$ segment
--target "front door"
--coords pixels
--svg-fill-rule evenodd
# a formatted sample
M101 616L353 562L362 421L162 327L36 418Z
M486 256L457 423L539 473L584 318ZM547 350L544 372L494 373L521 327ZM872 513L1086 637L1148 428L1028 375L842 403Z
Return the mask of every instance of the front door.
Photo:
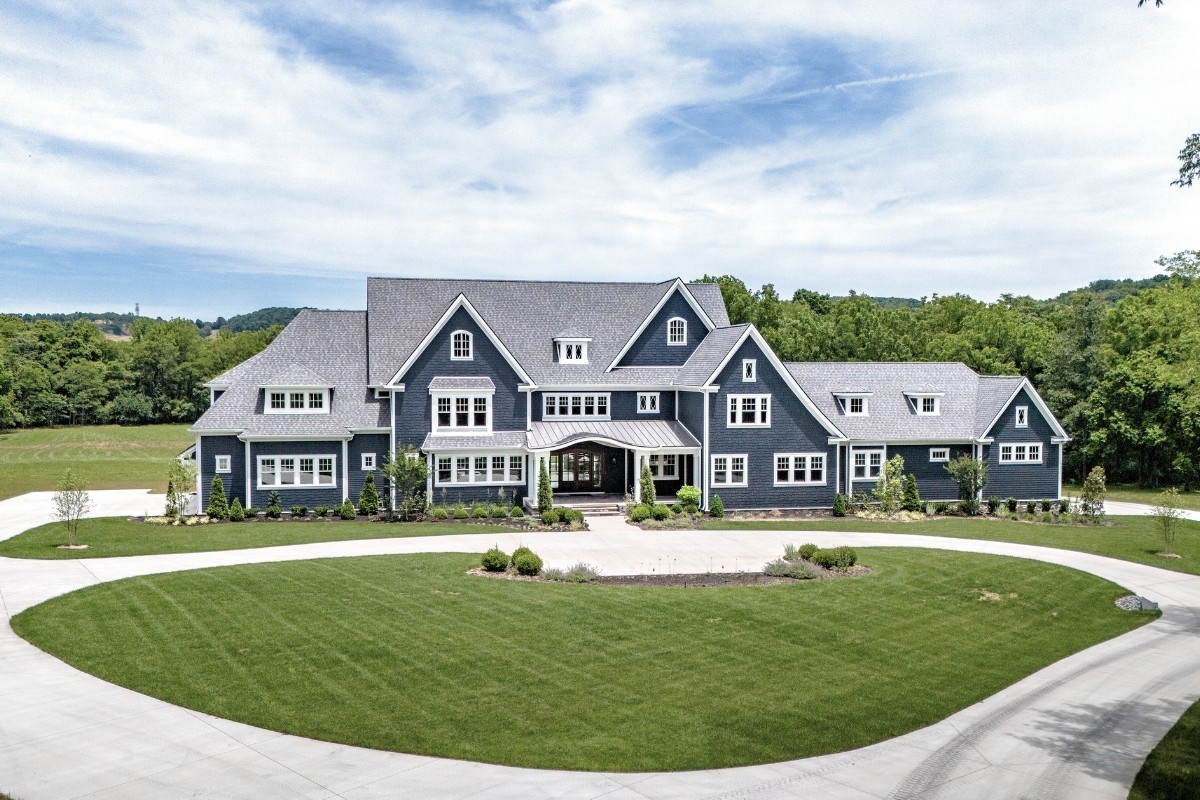
M550 456L549 468L552 488L560 493L602 492L604 469L603 453L582 449L564 450Z

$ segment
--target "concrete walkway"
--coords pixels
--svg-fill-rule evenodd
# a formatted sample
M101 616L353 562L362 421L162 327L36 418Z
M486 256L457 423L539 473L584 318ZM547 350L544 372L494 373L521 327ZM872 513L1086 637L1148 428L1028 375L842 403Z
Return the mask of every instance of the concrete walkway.
M1106 514L1113 516L1147 516L1153 513L1152 505L1127 502L1106 500L1105 505ZM1184 519L1200 522L1200 511L1182 509L1182 515Z
M1200 578L1082 553L1004 543L891 534L744 532L641 532L613 519L597 519L590 533L493 534L340 542L212 553L48 562L0 559L0 599L6 616L73 589L127 576L230 564L389 553L482 551L494 543L509 551L522 542L532 546L554 567L587 560L608 574L753 569L779 554L783 542L939 548L1033 558L1089 571L1161 603L1161 620L1063 660L930 727L856 751L757 767L678 773L601 774L531 770L375 751L302 739L231 722L163 703L81 673L19 639L7 624L0 626L0 789L24 800L63 798L393 798L397 797L746 798L1123 798L1145 755L1200 693Z

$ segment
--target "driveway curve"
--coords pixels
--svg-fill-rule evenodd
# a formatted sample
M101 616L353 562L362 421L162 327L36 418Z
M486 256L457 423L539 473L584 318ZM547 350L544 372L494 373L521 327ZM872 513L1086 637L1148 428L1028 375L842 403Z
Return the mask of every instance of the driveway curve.
M594 520L591 533L492 534L351 541L209 553L47 562L0 559L0 598L6 623L0 627L0 789L24 800L60 798L392 798L396 797L747 798L1124 798L1144 757L1200 693L1200 578L1089 554L1006 543L897 534L721 531L641 532L612 520ZM522 543L533 545L551 567L587 560L609 574L722 570L756 567L778 554L782 542L802 539L822 545L925 547L1030 558L1080 569L1122 585L1161 604L1160 620L1057 662L989 698L927 728L855 751L754 767L675 773L583 773L524 769L370 750L289 736L187 710L108 683L69 667L14 635L7 617L53 596L101 582L151 573L256 562L419 552L479 552L494 544L510 550ZM0 538L12 533L1 521Z

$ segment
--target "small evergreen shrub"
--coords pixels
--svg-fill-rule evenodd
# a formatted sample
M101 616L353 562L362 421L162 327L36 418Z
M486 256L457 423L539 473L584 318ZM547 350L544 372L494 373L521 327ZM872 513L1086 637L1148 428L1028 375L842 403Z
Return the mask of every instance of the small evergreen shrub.
M448 519L449 513L447 509L443 506L435 506L432 511L432 515L435 520L443 521Z
M677 501L688 511L693 513L698 510L702 495L700 488L692 485L682 485L676 493Z
M543 566L543 562L541 558L534 553L528 548L518 548L512 558L512 563L517 572L522 575L529 576L534 576L540 573Z
M857 555L855 550L847 546L842 546L829 550L817 550L811 558L812 562L827 569L844 571L857 564Z
M1070 513L1071 507L1071 501L1067 498L1063 498L1058 501L1059 510L1060 514L1066 514Z
M207 516L216 519L224 519L229 517L229 507L222 479L218 476L214 475L210 491L210 500L206 512Z
M245 511L239 498L235 498L232 504L229 508L229 519L234 522L242 522L245 518Z
M344 520L354 520L356 516L355 508L354 507L348 498L341 504L339 511L339 516Z
M911 473L905 476L901 500L901 506L902 510L912 512L920 512L923 507L921 500L916 476Z
M684 507L681 503L676 503L670 506L671 512L676 516L684 513Z
M656 521L665 521L670 519L674 516L670 508L664 505L656 504L651 507L651 517Z
M525 512L523 508L519 505L513 505L511 508L511 516L514 518L525 518Z
M288 508L294 518L302 518L307 516L307 507L304 505L295 505Z
M1005 501L1005 505L1009 513L1015 513L1017 510L1017 506L1018 502L1016 498L1012 497L1008 497Z
M810 564L800 561L788 561L785 557L766 564L763 569L764 575L776 577L786 577L803 580L817 578L817 573Z
M270 519L277 519L281 518L283 509L280 506L268 504L265 510L265 516Z
M1037 507L1036 501L1028 501L1026 504L1026 512L1030 515L1035 514Z
M584 519L583 512L578 509L569 508L558 509L561 521L569 523L583 523Z
M980 506L979 500L973 498L972 499L960 501L958 508L960 512L968 516L973 516L978 515Z
M491 572L505 572L510 562L509 556L497 547L493 547L483 554L482 559L482 565L485 570Z
M472 517L476 519L488 519L489 507L485 504L481 503L477 503L472 506L471 513Z
M1040 503L1040 507L1042 512L1050 512L1052 508L1052 504L1051 500L1047 499L1043 499Z
M455 505L453 513L453 518L456 520L465 520L469 518L469 514L468 510L464 504L460 502Z
M358 505L360 512L366 515L374 515L378 514L380 506L380 497L374 481L373 472L368 472L365 479L360 495Z
M649 505L655 504L656 498L656 489L653 477L648 464L642 467L639 481L641 492L641 501Z
M326 506L318 506L314 508L314 514L316 518L323 519L328 516L330 509Z
M946 502L939 502L934 505L935 514L940 515L944 515L948 513L950 509L950 503Z
M551 526L559 524L561 518L559 512L554 509L550 509L541 513L541 519L543 524Z
M840 492L835 495L832 512L834 517L845 517L846 515L849 502L847 496L843 493Z
M724 515L724 505L719 495L714 494L710 501L710 507L709 511L710 515L716 518L722 518Z
M494 519L503 519L506 517L507 507L497 504L491 504L488 509L489 516Z
M811 556L809 560L813 563L827 569L833 569L835 561L835 557L831 551L817 549Z
M987 507L989 515L995 515L1000 505L1000 498L996 496L989 496L987 499Z
M259 510L253 507L246 507L244 510L245 516L252 519L257 517Z
M537 508L539 512L545 512L551 510L553 506L552 492L547 464L547 460L543 459L538 459L541 463L539 474L537 493Z
M632 522L639 523L646 521L651 517L651 511L650 507L644 504L639 504L629 508L629 517Z
M815 544L807 543L799 547L798 553L801 558L811 561L813 554L819 549Z

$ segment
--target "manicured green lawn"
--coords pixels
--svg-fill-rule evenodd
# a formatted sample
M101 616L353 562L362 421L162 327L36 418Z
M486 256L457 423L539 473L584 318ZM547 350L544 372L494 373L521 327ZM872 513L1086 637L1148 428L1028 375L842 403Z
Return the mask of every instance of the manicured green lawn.
M266 728L367 747L533 767L621 771L697 769L777 761L856 748L928 725L1071 653L1151 621L1155 614L1122 612L1112 603L1124 590L1084 573L1038 562L942 551L884 548L859 552L874 574L861 578L771 586L677 589L499 581L465 574L479 557L458 555L387 556L249 565L148 576L95 586L48 601L13 618L13 629L36 645L91 674L167 701ZM998 601L980 599L984 589L1000 596Z
M500 532L514 530L506 527L455 522L402 523L392 524L362 521L337 521L225 523L189 527L144 524L120 516L82 520L76 541L89 547L81 550L64 550L57 547L67 541L63 523L52 523L32 529L0 543L0 556L17 558L58 559L88 558L227 550L344 540Z
M1144 517L1109 517L1105 525L1052 525L986 518L945 517L910 523L876 521L846 517L821 521L761 521L705 520L704 529L755 530L888 532L1003 541L1081 551L1193 574L1200 574L1200 522L1182 521L1173 550L1184 558L1164 558L1155 554L1165 549L1153 519Z
M1106 487L1106 498L1111 500L1155 505L1159 500L1160 490L1146 489L1126 484L1111 484ZM1193 510L1200 510L1200 492L1180 492L1180 504L1182 508ZM1064 484L1063 489L1064 494L1071 497L1079 497L1081 493L1080 485Z
M1200 796L1200 702L1191 706L1150 754L1136 777L1129 795L1130 800L1197 800Z
M70 467L93 489L148 488L165 493L167 463L195 440L186 431L186 424L125 427L121 426L84 426L0 432L0 500L33 491L51 491L55 488L64 470Z

